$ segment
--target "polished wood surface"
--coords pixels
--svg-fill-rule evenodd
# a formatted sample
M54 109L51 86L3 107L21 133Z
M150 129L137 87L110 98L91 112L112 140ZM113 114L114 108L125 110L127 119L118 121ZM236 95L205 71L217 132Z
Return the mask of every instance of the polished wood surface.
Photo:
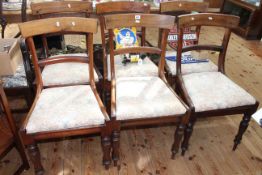
M203 1L209 3L209 7L212 8L216 8L220 9L224 1L225 0L205 0Z
M219 14L207 13L203 13L199 14L195 14L185 15L181 15L179 18L179 26L184 28L186 27L203 25L204 26L218 26L228 28L236 28L236 26L238 26L240 18L236 16L230 15Z
M30 36L43 35L41 34L59 33L57 32L64 33L68 32L75 33L84 33L89 32L96 33L97 31L97 25L98 23L96 19L87 18L67 17L62 17L60 18L51 18L47 20L45 19L36 20L23 23L19 25L20 30L23 37L26 38ZM47 26L49 27L47 29L46 25Z
M117 2L105 2L96 4L96 14L100 15L101 14L106 15L104 14L118 13L131 12L142 13L150 13L150 5L146 3L139 2L125 1L119 2L115 1Z
M75 12L82 13L91 13L93 12L92 3L87 1L55 1L53 2L48 2L32 3L31 6L32 11L32 15L42 15L58 13L77 13Z
M32 56L32 61L34 66L36 78L36 96L30 110L22 124L20 130L21 138L23 139L23 143L27 146L28 153L33 164L34 170L36 175L42 175L45 171L42 165L41 160L40 151L37 145L39 141L43 140L56 139L60 139L66 137L80 136L97 133L101 135L101 145L104 153L99 156L103 157L103 162L102 162L106 169L108 169L111 162L110 152L111 150L111 145L110 138L111 132L110 128L105 125L109 121L109 117L102 102L96 89L96 86L94 78L94 71L93 54L89 53L93 53L93 33L97 33L98 22L96 19L72 17L62 17L60 18L52 18L42 19L35 21L26 22L19 25L21 32L22 36L26 39L27 44ZM53 59L50 58L39 63L39 60L36 51L35 45L33 40L33 36L39 35L56 34L60 35L65 33L72 34L83 34L86 38L86 54L89 54L88 61L89 61L89 72L90 86L98 104L104 117L105 123L100 125L72 128L68 128L57 130L45 131L34 133L27 133L26 127L40 97L42 90L44 89L40 66L40 65L53 64L69 61L75 61L79 62L79 58L67 56L67 58ZM81 85L82 83L77 84L73 84L74 85ZM65 86L72 85L72 84L66 84ZM30 31L33 26L34 29ZM39 26L37 25L42 24Z
M120 16L114 15L107 15L106 14L105 19L106 24L107 22L106 29L112 29L120 27L131 27L129 26L136 27L141 27L146 26L149 28L163 28L170 29L172 28L176 18L168 15L163 15L160 17L159 15L153 14L138 14L134 13L136 14L124 14ZM156 27L156 22L159 25L157 26Z
M255 121L251 120L249 127L244 136L241 144L237 150L233 153L231 150L233 144L232 140L242 116L236 114L235 117L224 116L199 120L196 124L191 141L194 145L186 153L184 157L178 155L175 160L170 159L170 148L173 142L170 138L173 136L174 126L157 127L145 129L135 129L123 130L121 133L121 169L111 167L107 172L102 165L96 162L101 162L102 158L98 155L102 154L102 149L98 146L101 141L99 136L88 137L84 138L77 138L69 140L66 139L45 143L38 144L42 154L42 162L47 174L58 175L62 174L91 175L101 174L102 175L131 175L136 174L147 175L152 174L171 175L175 174L184 175L211 175L215 174L222 175L260 175L262 172L262 152L261 148L262 142L262 130ZM227 75L242 87L246 89L260 101L262 101L262 94L261 90L262 86L262 43L257 41L247 41L232 33L228 49L226 64L226 69ZM210 43L217 44L222 41L224 29L216 28L203 27L201 31L200 39L200 44ZM15 151L11 151L0 163L0 174L7 175L12 171L17 168L20 161ZM157 44L158 30L149 30L147 33L147 38L152 40L153 44ZM217 54L212 52L207 51L200 54L201 58L210 58L215 62ZM23 175L34 175L32 167L29 171L23 173Z
M201 12L206 12L208 9L209 3L203 2L198 2L180 1L169 1L161 3L160 4L160 12L162 13L178 11L184 11L189 12L191 13L192 11Z

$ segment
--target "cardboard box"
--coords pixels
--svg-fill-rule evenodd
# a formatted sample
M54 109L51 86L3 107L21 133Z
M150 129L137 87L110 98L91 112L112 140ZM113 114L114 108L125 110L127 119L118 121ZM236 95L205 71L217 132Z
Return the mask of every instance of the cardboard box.
M15 74L17 68L22 62L22 55L19 42L19 39L0 39L0 76L13 75Z

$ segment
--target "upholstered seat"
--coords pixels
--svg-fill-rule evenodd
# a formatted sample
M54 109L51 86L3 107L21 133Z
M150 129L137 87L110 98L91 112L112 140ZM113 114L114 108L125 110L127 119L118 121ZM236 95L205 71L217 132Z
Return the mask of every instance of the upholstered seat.
M88 85L81 85L77 86L73 86L54 88L49 88L42 91L34 109L31 115L28 123L26 127L27 133L34 133L48 131L53 131L69 129L76 128L92 127L98 125L104 124L105 120L94 94L90 86Z
M181 71L183 75L192 73L205 72L216 72L218 71L218 67L210 60L208 62L194 63L186 64L182 64L181 67L182 70ZM171 61L166 59L166 65L170 71L170 72L174 77L176 74L176 61ZM166 56L173 56L177 54L175 52L167 51L166 54Z
M89 78L89 64L87 63L67 62L63 62L65 63L58 63L45 66L42 72L43 85L45 86L49 86L60 85L88 83L90 81ZM88 56L85 54L67 54L65 55L56 55L59 56ZM99 81L96 71L94 71L94 75L95 81ZM57 56L52 56L55 57Z
M116 55L114 61L115 59L115 70L116 78L125 77L134 77L153 76L158 76L158 67L147 57L144 59L142 64L140 65L139 65L136 63L127 63L125 66L122 62L122 58L118 55ZM108 80L111 80L110 63L110 58L108 55Z
M185 75L183 77L184 84L187 91L194 105L196 112L206 111L229 108L248 105L254 105L256 102L255 98L253 97L247 92L228 78L223 74L219 72L205 72L201 73L196 73Z
M184 114L186 111L186 109L176 96L166 85L159 77L127 77L125 78L118 78L116 82L116 103L117 105L116 110L116 114L117 120L124 120L142 118L150 118L162 116L166 116Z

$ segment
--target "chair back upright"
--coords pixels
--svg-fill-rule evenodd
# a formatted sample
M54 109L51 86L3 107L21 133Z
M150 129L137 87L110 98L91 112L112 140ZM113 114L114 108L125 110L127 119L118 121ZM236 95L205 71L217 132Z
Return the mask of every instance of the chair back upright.
M84 18L90 17L90 15L93 11L92 2L86 1L53 1L51 2L50 2L31 3L31 7L32 13L35 16L39 19L49 18L60 17L86 17ZM43 35L42 38L42 43L44 51L45 57L46 57L50 56L48 46L47 36Z
M23 23L19 25L22 36L26 39L27 44L32 55L32 59L35 70L37 84L38 88L43 89L43 82L41 74L41 68L46 65L59 63L64 62L78 62L89 63L89 67L90 85L94 87L95 86L93 62L93 54L89 54L89 58L88 60L83 57L75 56L63 56L51 57L41 60L39 60L37 55L35 46L33 38L34 36L54 34L74 34L85 35L86 39L86 43L87 53L93 53L93 34L97 32L97 28L98 20L89 18L69 17L62 17L60 18L52 18L36 20L28 22Z
M179 14L186 13L196 12L200 12L202 13L207 11L209 4L210 3L205 2L201 2L183 1L166 1L168 2L164 2L160 3L160 13L163 14L175 14L175 13Z
M110 53L111 79L114 80L115 78L115 72L114 63L115 55L118 55L130 53L148 53L157 54L161 55L158 72L160 77L164 78L165 51L166 50L167 36L169 31L172 27L175 20L175 17L166 15L150 14L132 13L133 14L109 15L105 16L105 28L110 31L109 32L109 41ZM160 27L163 31L162 36L161 46L160 48L151 46L145 46L131 47L118 49L114 49L114 34L113 30L116 28L121 28L123 27L136 27L155 28L159 29Z
M48 2L32 3L31 6L32 14L38 17L39 19L51 17L59 17L63 16L64 17L68 15L72 17L72 16L79 17L89 17L92 12L93 12L92 3L93 2L83 1L54 1L52 2Z
M209 3L205 2L201 2L183 1L166 1L168 2L164 2L160 3L160 7L159 12L160 10L160 14L164 14L176 16L176 17L183 14L189 14L193 12L202 13L207 12L209 5ZM198 42L199 36L200 34L201 26L194 26L196 27L195 30L197 38L196 45ZM176 19L178 19L177 17Z
M119 1L111 2L112 1L108 2L100 3L96 4L96 13L99 17L101 36L103 51L103 77L108 77L107 72L107 53L106 51L108 38L108 34L106 30L105 23L105 15L114 14L134 13L143 13L147 14L150 13L150 5L146 3L141 2L127 1ZM141 37L141 44L143 47L146 43L145 34L146 36L146 30L143 26L140 32L136 33Z
M177 58L177 65L176 63L177 69L177 74L175 75L181 75L181 61L182 53L194 50L206 50L219 52L218 65L218 71L225 73L225 58L228 45L231 33L231 30L237 27L239 23L240 18L238 16L221 14L207 13L204 13L200 14L196 14L182 15L178 17L178 25L179 35L178 39ZM188 27L192 27L193 26L208 26L221 27L225 28L225 31L223 39L221 45L204 45L198 44L191 46L187 46L183 47L183 39L184 29Z

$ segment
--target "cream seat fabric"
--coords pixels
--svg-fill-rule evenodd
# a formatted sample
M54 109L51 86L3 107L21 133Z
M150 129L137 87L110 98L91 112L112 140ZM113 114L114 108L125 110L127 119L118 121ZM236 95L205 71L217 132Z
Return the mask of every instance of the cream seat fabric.
M121 55L116 55L114 61L115 59L115 70L116 78L125 77L134 77L153 76L158 76L158 67L147 57L143 60L143 64L141 65L136 64L138 63L128 63L125 65L123 65L122 60L123 59L119 56ZM108 78L109 82L111 80L110 63L110 56L108 56Z
M105 118L101 111L97 101L94 94L89 85L80 85L78 86L71 86L55 88L49 88L42 91L34 109L29 119L28 123L26 127L27 133L34 133L48 131L54 131L75 128L80 128L104 124Z
M181 70L183 75L192 73L205 72L216 72L218 71L218 67L210 60L208 62L196 63L185 64L181 64ZM176 61L171 61L166 59L166 65L170 71L173 76L177 75L176 74ZM171 56L176 55L176 52L171 51L167 51L166 54L166 56Z
M159 77L126 77L124 78L118 78L116 81L116 114L117 120L123 120L143 118L149 118L174 115L183 114L186 112L186 109L176 96L166 85Z
M65 63L58 63L45 66L42 72L43 85L46 86L63 85L72 84L83 83L87 83L90 81L89 78L89 64L87 63L67 62ZM56 55L59 56L87 56L87 54L64 54L62 55ZM99 81L96 71L94 71L94 75L95 81ZM55 57L57 56L52 56Z
M255 104L256 100L247 92L232 81L223 74L219 72L204 72L202 73L196 73L185 75L183 76L183 80L188 93L195 107L195 111L198 112L214 110L218 109L222 109L241 106Z

